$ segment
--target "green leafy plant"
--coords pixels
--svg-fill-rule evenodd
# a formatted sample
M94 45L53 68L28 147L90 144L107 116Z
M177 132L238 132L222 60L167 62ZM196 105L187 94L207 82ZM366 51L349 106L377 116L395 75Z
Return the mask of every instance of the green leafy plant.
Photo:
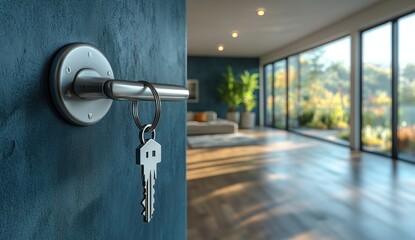
M256 105L256 98L254 93L257 88L258 90L258 81L259 75L256 73L252 74L248 72L250 71L245 70L243 74L240 76L241 82L241 90L242 104L244 107L244 111L247 112L251 112L252 110Z
M307 127L319 129L326 129L328 128L326 124L320 121L312 121L314 122L310 122L305 125Z
M304 110L304 112L298 117L299 123L301 126L306 125L312 122L314 117L315 111L315 109L310 109L312 110Z
M227 68L227 73L223 74L223 81L222 81L217 89L217 91L222 102L226 103L228 106L228 111L231 112L235 112L237 108L241 103L242 102L241 89L241 83L235 79L232 68L229 65Z

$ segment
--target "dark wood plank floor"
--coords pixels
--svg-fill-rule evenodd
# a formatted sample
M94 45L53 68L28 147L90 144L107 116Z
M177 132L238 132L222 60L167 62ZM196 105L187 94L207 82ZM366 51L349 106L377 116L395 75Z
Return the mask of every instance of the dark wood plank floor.
M255 146L208 149L189 149L187 154L188 202L188 240L207 239L372 239L389 239L394 240L415 239L415 165L403 162L394 162L387 158L366 153L354 152L348 148L304 137L291 133L268 129L249 132L263 143Z

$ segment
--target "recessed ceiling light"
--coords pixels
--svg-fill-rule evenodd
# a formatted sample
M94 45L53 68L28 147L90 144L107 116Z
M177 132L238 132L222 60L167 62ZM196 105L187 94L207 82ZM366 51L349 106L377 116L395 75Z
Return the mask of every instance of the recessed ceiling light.
M257 11L257 15L260 16L264 16L265 14L265 9L263 8L258 8Z
M219 47L217 48L219 52L220 50L220 52L224 51L224 45L221 44L217 46Z
M239 35L240 34L236 31L233 31L231 34L231 35L233 38L237 38Z

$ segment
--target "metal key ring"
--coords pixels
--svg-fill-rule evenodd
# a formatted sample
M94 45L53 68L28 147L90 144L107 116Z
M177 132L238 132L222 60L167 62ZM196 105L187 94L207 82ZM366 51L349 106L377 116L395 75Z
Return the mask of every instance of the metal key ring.
M155 103L155 112L153 122L144 126L143 125L138 115L138 101L133 99L132 104L132 113L134 121L137 127L144 132L150 132L154 131L158 124L160 118L161 106L161 101L157 91L154 86L150 83L146 81L138 81L141 83L146 87L148 87L152 93Z
M145 135L146 130L151 127L151 124L146 124L148 125L145 125L143 129L141 131L141 140L142 144L145 144L147 142L144 135ZM151 139L155 140L156 136L156 131L155 128L152 132L152 137Z

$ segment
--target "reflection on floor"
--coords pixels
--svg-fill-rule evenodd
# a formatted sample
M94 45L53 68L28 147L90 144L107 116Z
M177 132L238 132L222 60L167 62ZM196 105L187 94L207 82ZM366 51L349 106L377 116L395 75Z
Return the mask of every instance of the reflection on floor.
M299 128L291 129L291 131L297 132L305 135L314 137L345 145L345 146L349 146L349 142L339 137L343 134L341 133L349 132L345 130L322 129L318 129L308 128L302 127L304 128ZM347 136L350 134L346 134Z
M263 141L263 145L207 149L189 149L187 154L188 202L188 240L206 239L365 239L415 239L415 165L402 162L394 162L387 158L369 154L350 151L348 148L277 130L263 129L249 133Z

